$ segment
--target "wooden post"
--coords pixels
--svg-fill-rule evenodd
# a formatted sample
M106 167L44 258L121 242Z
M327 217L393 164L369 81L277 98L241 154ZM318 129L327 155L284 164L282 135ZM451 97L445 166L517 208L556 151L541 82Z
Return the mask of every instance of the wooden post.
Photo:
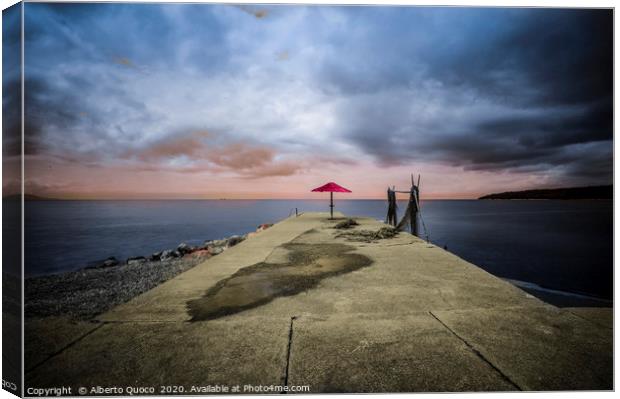
M390 224L391 224L391 205L390 198L391 200L390 191L391 191L389 187L388 187L387 191L387 195L388 207L385 223Z
M388 204L388 210L387 214L386 223L395 226L397 225L397 221L396 200L396 192L392 189L388 188L387 192Z
M333 210L334 206L333 201L333 192L330 192L330 219L333 219Z
M411 213L410 223L411 227L411 233L416 236L419 236L418 219L419 210L418 205L418 198L417 200L418 194L417 187L413 186L412 189L410 199L412 212Z
M416 236L419 236L419 225L418 221L419 211L419 189L420 175L418 178L418 185L415 185L414 180L413 174L412 173L411 178L412 187L411 185L410 204L412 210L410 219L410 223L411 233Z

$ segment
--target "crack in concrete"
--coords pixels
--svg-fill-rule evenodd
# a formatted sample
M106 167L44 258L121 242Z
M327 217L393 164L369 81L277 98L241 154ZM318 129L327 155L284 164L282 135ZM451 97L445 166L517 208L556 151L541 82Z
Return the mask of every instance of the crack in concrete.
M442 321L431 311L427 312L434 318L457 338L461 341L478 357L487 364L493 369L506 381L515 387L517 390L522 391L523 389L503 372L480 352L462 337L459 335L446 324Z
M25 369L25 374L31 373L33 371L51 359L73 346L86 337L90 335L107 323L103 322L98 325L92 329L77 338L60 349L52 353L47 357L26 370Z
M285 367L283 380L284 386L288 386L289 380L289 376L290 360L292 344L293 335L294 321L298 316L292 316L290 322L288 340L287 348L286 363ZM285 390L281 393L287 393Z

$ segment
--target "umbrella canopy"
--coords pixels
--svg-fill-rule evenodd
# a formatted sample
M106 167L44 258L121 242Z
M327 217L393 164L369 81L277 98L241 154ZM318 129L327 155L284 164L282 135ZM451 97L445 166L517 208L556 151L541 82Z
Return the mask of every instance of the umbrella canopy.
M329 182L329 183L311 190L313 192L330 192L330 219L333 219L333 210L334 206L333 201L333 192L340 192L351 193L351 191L333 182Z
M345 192L350 193L351 191L333 182L328 183L312 190L310 191L315 192Z

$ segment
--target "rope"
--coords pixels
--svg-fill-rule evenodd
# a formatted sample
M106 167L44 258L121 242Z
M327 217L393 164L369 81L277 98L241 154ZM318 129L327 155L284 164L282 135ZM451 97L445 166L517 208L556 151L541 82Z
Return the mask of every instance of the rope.
M430 243L430 236L427 229L423 218L422 215L421 209L420 208L419 214L422 225L424 232L425 237L426 235L426 239L427 243Z
M409 201L408 206L403 217L399 223L394 227L399 231L403 231L407 226L407 222L413 217L413 213L411 207L411 201ZM430 235L423 219L421 207L417 205L418 212L424 233L427 242L430 242ZM416 196L416 204L418 204Z
M412 212L411 207L411 202L409 202L404 215L400 222L395 226L395 229L399 231L403 231L407 226L407 222L410 220Z

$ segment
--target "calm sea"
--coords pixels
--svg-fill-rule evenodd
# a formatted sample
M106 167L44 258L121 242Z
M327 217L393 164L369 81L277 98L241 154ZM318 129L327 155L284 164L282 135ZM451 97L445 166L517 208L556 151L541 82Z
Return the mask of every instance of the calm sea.
M613 289L613 201L464 201L430 200L421 202L422 215L430 241L481 267L499 277L527 282L554 289L611 298ZM254 231L259 224L277 221L288 216L296 207L300 211L328 211L327 200L171 200L167 201L32 201L26 203L26 247L25 266L27 276L50 274L79 269L92 261L113 256L122 259L176 247L181 242L196 245L208 240ZM387 208L386 202L378 200L336 200L336 209L346 214L384 219ZM400 218L406 204L400 203Z

